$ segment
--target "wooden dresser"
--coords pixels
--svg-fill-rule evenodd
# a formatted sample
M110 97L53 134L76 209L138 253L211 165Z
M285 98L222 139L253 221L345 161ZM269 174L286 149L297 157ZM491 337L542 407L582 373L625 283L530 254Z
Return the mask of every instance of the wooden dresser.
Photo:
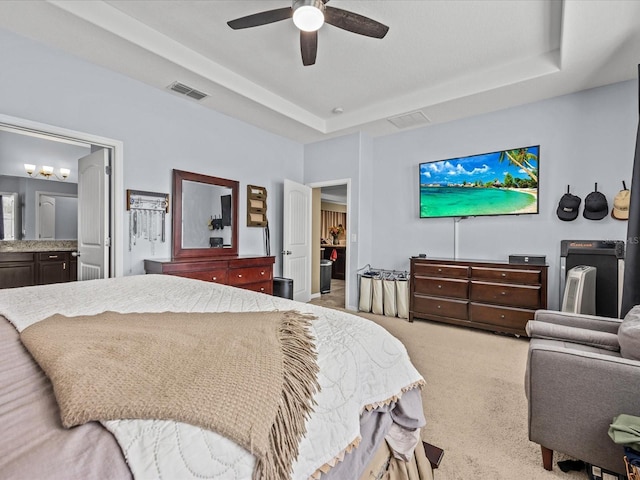
M196 258L190 259L163 259L159 260L149 259L144 261L145 272L149 274L168 274L229 285L273 295L273 265L276 257L268 256L232 256L227 258L205 259Z
M410 323L415 318L431 320L500 332L521 335L526 335L525 328L527 321L533 318L535 310L547 308L547 265L513 264L504 262L471 261L421 258L413 257L411 261L410 290Z

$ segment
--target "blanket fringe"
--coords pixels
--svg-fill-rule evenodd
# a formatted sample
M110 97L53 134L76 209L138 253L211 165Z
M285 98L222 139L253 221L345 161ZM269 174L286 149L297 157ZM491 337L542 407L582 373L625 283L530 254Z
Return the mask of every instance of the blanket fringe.
M382 406L388 405L394 402L399 401L402 396L402 394L415 388L423 388L425 385L425 381L421 379L409 385L402 388L400 393L392 396L385 400L368 404L364 407L367 411L371 411Z
M319 368L316 361L317 355L313 338L309 330L310 324L316 317L312 315L287 310L284 315L279 334L283 352L284 383L277 413L269 435L270 448L265 456L257 460L252 480L272 480L290 478L294 460L298 457L298 442L306 432L306 421L316 404L312 397L320 388L317 378Z
M361 437L358 437L349 443L350 444L331 460L320 467L309 477L309 480L318 480L324 472L325 474L329 471L337 464L343 461L346 454L351 452L353 449L358 447L361 441Z
M317 469L309 478L309 480L318 480L324 472L326 473L337 464L343 461L346 454L351 452L355 448L359 446L362 437L357 437L344 449L334 458ZM423 388L425 385L425 381L421 379L402 388L399 394L392 396L385 400L366 405L365 405L364 409L370 411L400 400L401 396L406 392L416 388Z

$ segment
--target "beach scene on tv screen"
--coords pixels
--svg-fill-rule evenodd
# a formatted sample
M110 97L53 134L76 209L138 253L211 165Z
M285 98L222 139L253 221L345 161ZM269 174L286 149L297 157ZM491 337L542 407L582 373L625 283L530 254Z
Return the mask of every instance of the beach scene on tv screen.
M422 218L538 213L538 181L539 145L431 162L420 163L420 214Z

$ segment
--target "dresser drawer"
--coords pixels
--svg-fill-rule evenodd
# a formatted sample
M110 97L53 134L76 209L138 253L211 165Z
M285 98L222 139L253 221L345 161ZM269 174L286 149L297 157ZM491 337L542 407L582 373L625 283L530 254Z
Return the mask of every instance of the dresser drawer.
M174 275L183 277L217 283L226 284L227 282L227 269L217 269L215 270L203 270L199 271L179 272L173 273Z
M245 268L229 269L228 284L235 286L266 281L272 281L272 267L249 267Z
M541 283L542 277L542 272L539 270L504 269L495 268L471 267L471 275L472 279L484 280L503 281L510 283L535 284Z
M541 307L541 287L537 286L517 285L472 281L470 288L470 300L473 302L485 302L509 306L522 307L536 309Z
M416 277L414 282L415 288L415 293L426 295L459 298L468 298L468 280L449 279L436 277Z
M266 281L264 282L260 282L247 284L243 284L242 287L244 289L271 295L273 294L273 281Z
M468 301L464 300L447 299L420 295L413 295L413 311L415 315L424 314L467 320L468 316L467 309Z
M525 334L525 327L528 321L534 319L535 310L485 305L483 304L471 303L469 307L469 319L473 322L499 326L511 329L517 330L524 335Z
M461 266L438 264L414 263L414 272L416 276L431 276L457 278L467 278L469 274L469 266Z

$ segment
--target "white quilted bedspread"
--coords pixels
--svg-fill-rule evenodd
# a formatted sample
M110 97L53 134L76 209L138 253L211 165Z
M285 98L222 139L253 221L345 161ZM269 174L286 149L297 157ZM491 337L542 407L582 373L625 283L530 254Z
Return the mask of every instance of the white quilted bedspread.
M359 415L365 406L377 404L402 393L403 389L423 379L410 362L404 346L374 322L346 313L217 284L163 275L142 275L119 278L4 290L0 290L0 313L9 319L19 331L55 313L71 316L96 314L108 310L125 313L174 311L197 312L296 310L313 314L319 318L311 324L318 354L320 392L315 395L316 407L307 422L307 432L299 447L299 456L294 466L293 479L307 480L320 466L333 461L352 442L359 437ZM192 479L215 478L234 480L251 479L255 459L250 453L216 433L182 423L156 420L121 420L104 422L105 427L114 434L136 479ZM240 333L251 325L237 325Z

